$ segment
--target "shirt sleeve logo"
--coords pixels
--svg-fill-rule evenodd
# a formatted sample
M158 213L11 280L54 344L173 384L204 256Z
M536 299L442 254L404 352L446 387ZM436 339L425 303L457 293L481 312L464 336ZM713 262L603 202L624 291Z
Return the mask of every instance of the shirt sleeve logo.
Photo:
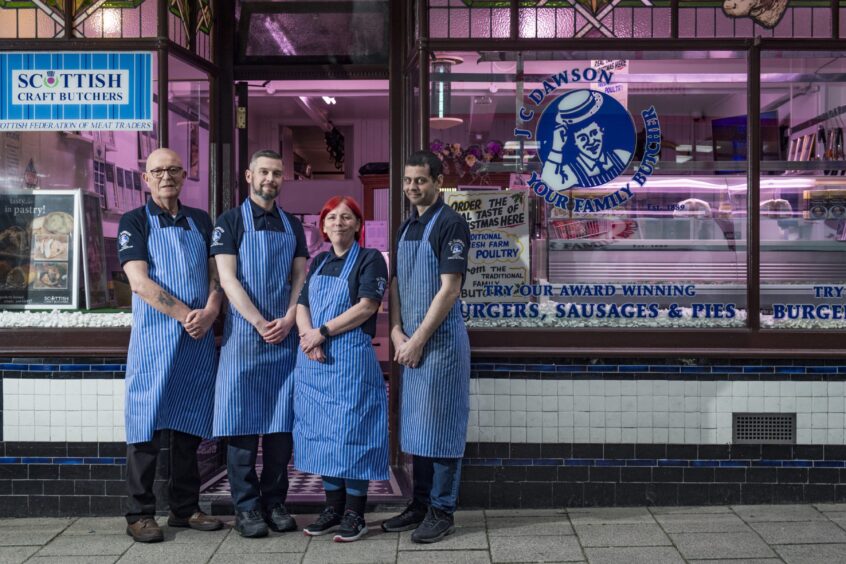
M457 239L449 241L448 246L451 253L447 260L464 260L463 252L464 254L465 244L463 240Z
M222 246L223 243L221 241L224 231L223 227L216 227L212 233L212 241L211 246L213 247L218 246Z
M382 277L378 277L376 280L377 284L377 289L378 293L380 296L384 295L385 290L387 285L387 281L386 278Z
M119 251L120 252L133 248L134 247L130 244L131 240L131 233L125 230L120 232L118 237Z

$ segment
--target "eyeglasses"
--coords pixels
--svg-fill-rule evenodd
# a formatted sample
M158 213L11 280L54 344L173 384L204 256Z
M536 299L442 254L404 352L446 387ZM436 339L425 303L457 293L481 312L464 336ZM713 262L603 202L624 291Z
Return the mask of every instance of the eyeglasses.
M153 169L148 171L154 178L159 179L163 178L166 172L170 177L175 178L182 173L184 169L181 167L173 166L171 167L163 168L159 168Z

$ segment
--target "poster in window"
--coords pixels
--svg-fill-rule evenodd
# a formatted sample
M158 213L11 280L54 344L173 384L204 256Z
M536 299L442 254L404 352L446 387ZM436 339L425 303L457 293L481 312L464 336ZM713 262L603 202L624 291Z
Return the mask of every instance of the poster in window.
M199 170L200 166L199 159L199 122L188 122L188 136L187 134L188 142L187 152L188 158L188 179L193 180L199 180Z
M85 305L88 310L109 305L106 259L102 225L102 216L96 195L85 193L82 198L82 211L81 234Z
M81 190L59 191L43 190L35 193L29 192L24 193L12 192L0 194L0 306L6 309L71 309L77 307L79 219ZM99 216L99 198L92 194L91 205L95 207Z

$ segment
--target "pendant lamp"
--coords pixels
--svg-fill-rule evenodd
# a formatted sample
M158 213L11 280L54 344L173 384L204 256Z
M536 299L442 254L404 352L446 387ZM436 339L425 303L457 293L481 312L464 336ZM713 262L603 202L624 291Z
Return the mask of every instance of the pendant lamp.
M430 128L438 130L448 129L463 123L463 119L456 117L450 117L451 111L451 82L443 79L452 72L450 71L453 65L463 62L461 58L449 56L436 56L432 64L432 88L430 92Z

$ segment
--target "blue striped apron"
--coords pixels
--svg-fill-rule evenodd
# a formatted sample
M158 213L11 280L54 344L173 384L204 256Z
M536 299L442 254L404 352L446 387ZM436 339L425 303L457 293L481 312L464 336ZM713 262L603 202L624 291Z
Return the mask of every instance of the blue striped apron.
M428 457L461 458L464 452L469 411L470 348L468 336L461 312L460 303L457 299L455 304L424 347L419 365L415 368L403 367L401 382L400 426L401 448L404 453ZM442 207L427 224L421 241L405 240L407 229L401 234L397 254L397 273L403 328L406 335L411 336L420 325L441 285L438 260L429 242L429 237L442 212Z
M171 429L206 438L211 436L214 393L215 351L214 334L210 329L201 340L194 340L178 321L156 310L133 292L132 299L133 324L127 358L125 417L126 442L130 444L150 441L156 430ZM190 231L177 226L162 228L157 217L145 209L150 229L147 237L149 278L192 309L204 309L208 298L208 253L205 239L192 219L188 218Z
M214 418L214 436L257 435L291 431L293 424L293 373L298 345L298 334L295 326L281 343L276 345L267 344L252 325L230 303L226 319L216 384ZM251 207L247 199L240 208L245 231L238 251L237 277L253 304L268 321L283 317L288 310L291 288L289 279L296 246L295 236L285 213L279 210L285 231L256 231Z
M300 350L298 358L295 383L294 426L295 467L301 471L332 477L363 480L388 480L388 460L387 400L383 376L369 335L358 327L327 340L322 346L326 359L323 363L311 360ZM348 255L339 278L320 274L329 256L317 268L308 285L310 311L313 327L319 327L352 307L348 280L360 252L359 245L355 242Z

